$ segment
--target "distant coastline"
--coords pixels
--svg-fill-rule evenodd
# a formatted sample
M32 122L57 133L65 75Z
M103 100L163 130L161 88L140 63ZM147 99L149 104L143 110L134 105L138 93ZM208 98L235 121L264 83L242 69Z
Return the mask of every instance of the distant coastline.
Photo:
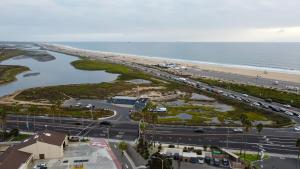
M134 55L125 54L110 52L106 52L90 50L75 48L75 47L58 44L48 44L41 44L51 50L64 53L82 56L88 57L96 59L110 59L121 62L123 61L128 62L132 62L150 65L165 63L175 63L181 66L198 69L205 70L222 72L250 76L254 77L259 76L265 78L300 83L300 71L296 70L290 70L271 68L266 68L250 66L236 65L231 65L214 63L195 61L176 59L165 58Z
M163 59L173 59L186 62L205 64L209 64L233 67L241 67L253 69L268 69L271 71L280 71L280 72L288 70L287 72L293 73L293 69L300 72L300 61L299 52L300 54L300 43L253 43L255 42L247 43L235 43L225 42L227 43L219 42L210 43L202 42L135 42L128 43L124 42L59 42L56 44L87 50L109 52L118 54L131 55L142 57L147 56L147 57Z

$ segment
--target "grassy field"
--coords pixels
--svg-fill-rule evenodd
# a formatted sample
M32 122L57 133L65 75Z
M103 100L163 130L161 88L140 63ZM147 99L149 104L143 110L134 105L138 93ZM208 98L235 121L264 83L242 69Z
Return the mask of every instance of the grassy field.
M260 160L260 156L257 154L245 154L245 159L243 154L240 155L239 153L238 153L234 153L240 157L241 161L243 161L248 164L251 163L255 162L256 161ZM264 157L264 161L265 160L269 158L269 155L265 155Z
M29 68L22 66L14 66L0 65L0 84L6 83L16 80L16 75L25 71L28 71L29 69Z
M210 106L202 106L184 105L186 106L174 107L170 107L166 106L168 111L165 113L161 113L159 114L147 111L147 109L140 113L133 113L131 117L135 120L139 120L143 118L149 123L168 124L194 125L212 125L212 123L211 122L213 118L217 118L220 123L214 125L226 125L237 126L237 124L232 121L240 121L241 113L247 116L249 120L253 121L272 121L272 124L264 126L275 127L280 127L285 126L291 124L291 120L288 118L272 113L265 112L259 111L252 109L246 109L242 107L237 107L233 110L225 112L221 112ZM182 114L182 113L190 115L192 119L182 119L177 116L178 115ZM225 122L232 122L227 124Z
M109 73L113 73L120 74L120 75L117 80L122 80L141 79L149 80L153 81L152 76L151 76L148 74L143 73L130 68L123 65L112 63L110 63L98 60L92 60L85 59L81 60L78 60L71 63L75 68L82 70L91 70L89 71L98 70L104 70Z
M43 116L54 117L52 116L59 117L70 117L83 118L87 118L87 119L91 118L91 114L89 110L85 109L69 108L61 108L45 106L41 107L42 106L37 107L29 106L24 106L18 107L18 109L12 105L9 106L5 105L1 105L1 106L4 110L6 112L9 114L28 115ZM113 115L114 113L110 111L106 110L94 110L93 112L93 116L95 119L98 118L108 117Z
M265 99L271 99L274 101L285 104L289 104L295 107L299 107L300 109L300 95L293 93L275 90L276 89L267 88L251 85L239 84L211 79L203 78L199 78L201 79L196 79L202 82L210 85L217 86L227 89L242 93L246 93L246 94L258 97Z

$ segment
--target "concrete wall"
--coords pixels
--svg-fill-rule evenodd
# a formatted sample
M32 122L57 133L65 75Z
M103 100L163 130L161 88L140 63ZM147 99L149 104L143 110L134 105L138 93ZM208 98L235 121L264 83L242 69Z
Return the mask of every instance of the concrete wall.
M38 142L18 150L25 152L34 154L33 155L33 159L40 159L39 154L44 154L45 159L48 159L59 158L63 157L63 145L59 146L49 144L41 142Z

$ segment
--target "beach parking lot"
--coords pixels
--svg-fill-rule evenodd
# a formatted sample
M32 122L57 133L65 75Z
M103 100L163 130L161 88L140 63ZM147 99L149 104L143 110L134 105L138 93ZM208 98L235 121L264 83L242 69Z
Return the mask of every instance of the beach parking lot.
M40 164L45 163L48 168L49 169L72 169L77 167L75 166L78 166L83 165L83 169L117 169L118 163L114 157L114 155L110 150L107 144L104 139L94 139L87 143L72 143L67 146L64 152L64 157L59 159L43 160L38 160L34 161L34 163L32 167L38 164Z

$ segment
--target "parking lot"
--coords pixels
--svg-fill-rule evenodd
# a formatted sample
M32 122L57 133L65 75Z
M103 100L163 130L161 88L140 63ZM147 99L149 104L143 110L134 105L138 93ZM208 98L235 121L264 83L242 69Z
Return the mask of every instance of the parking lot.
M116 164L115 157L111 154L107 144L106 143L103 139L95 139L88 143L72 143L67 146L64 152L64 157L59 159L43 160L38 160L34 161L34 166L38 164L42 164L45 163L48 168L49 169L68 169L73 168L73 167L82 165L84 169L117 169Z

